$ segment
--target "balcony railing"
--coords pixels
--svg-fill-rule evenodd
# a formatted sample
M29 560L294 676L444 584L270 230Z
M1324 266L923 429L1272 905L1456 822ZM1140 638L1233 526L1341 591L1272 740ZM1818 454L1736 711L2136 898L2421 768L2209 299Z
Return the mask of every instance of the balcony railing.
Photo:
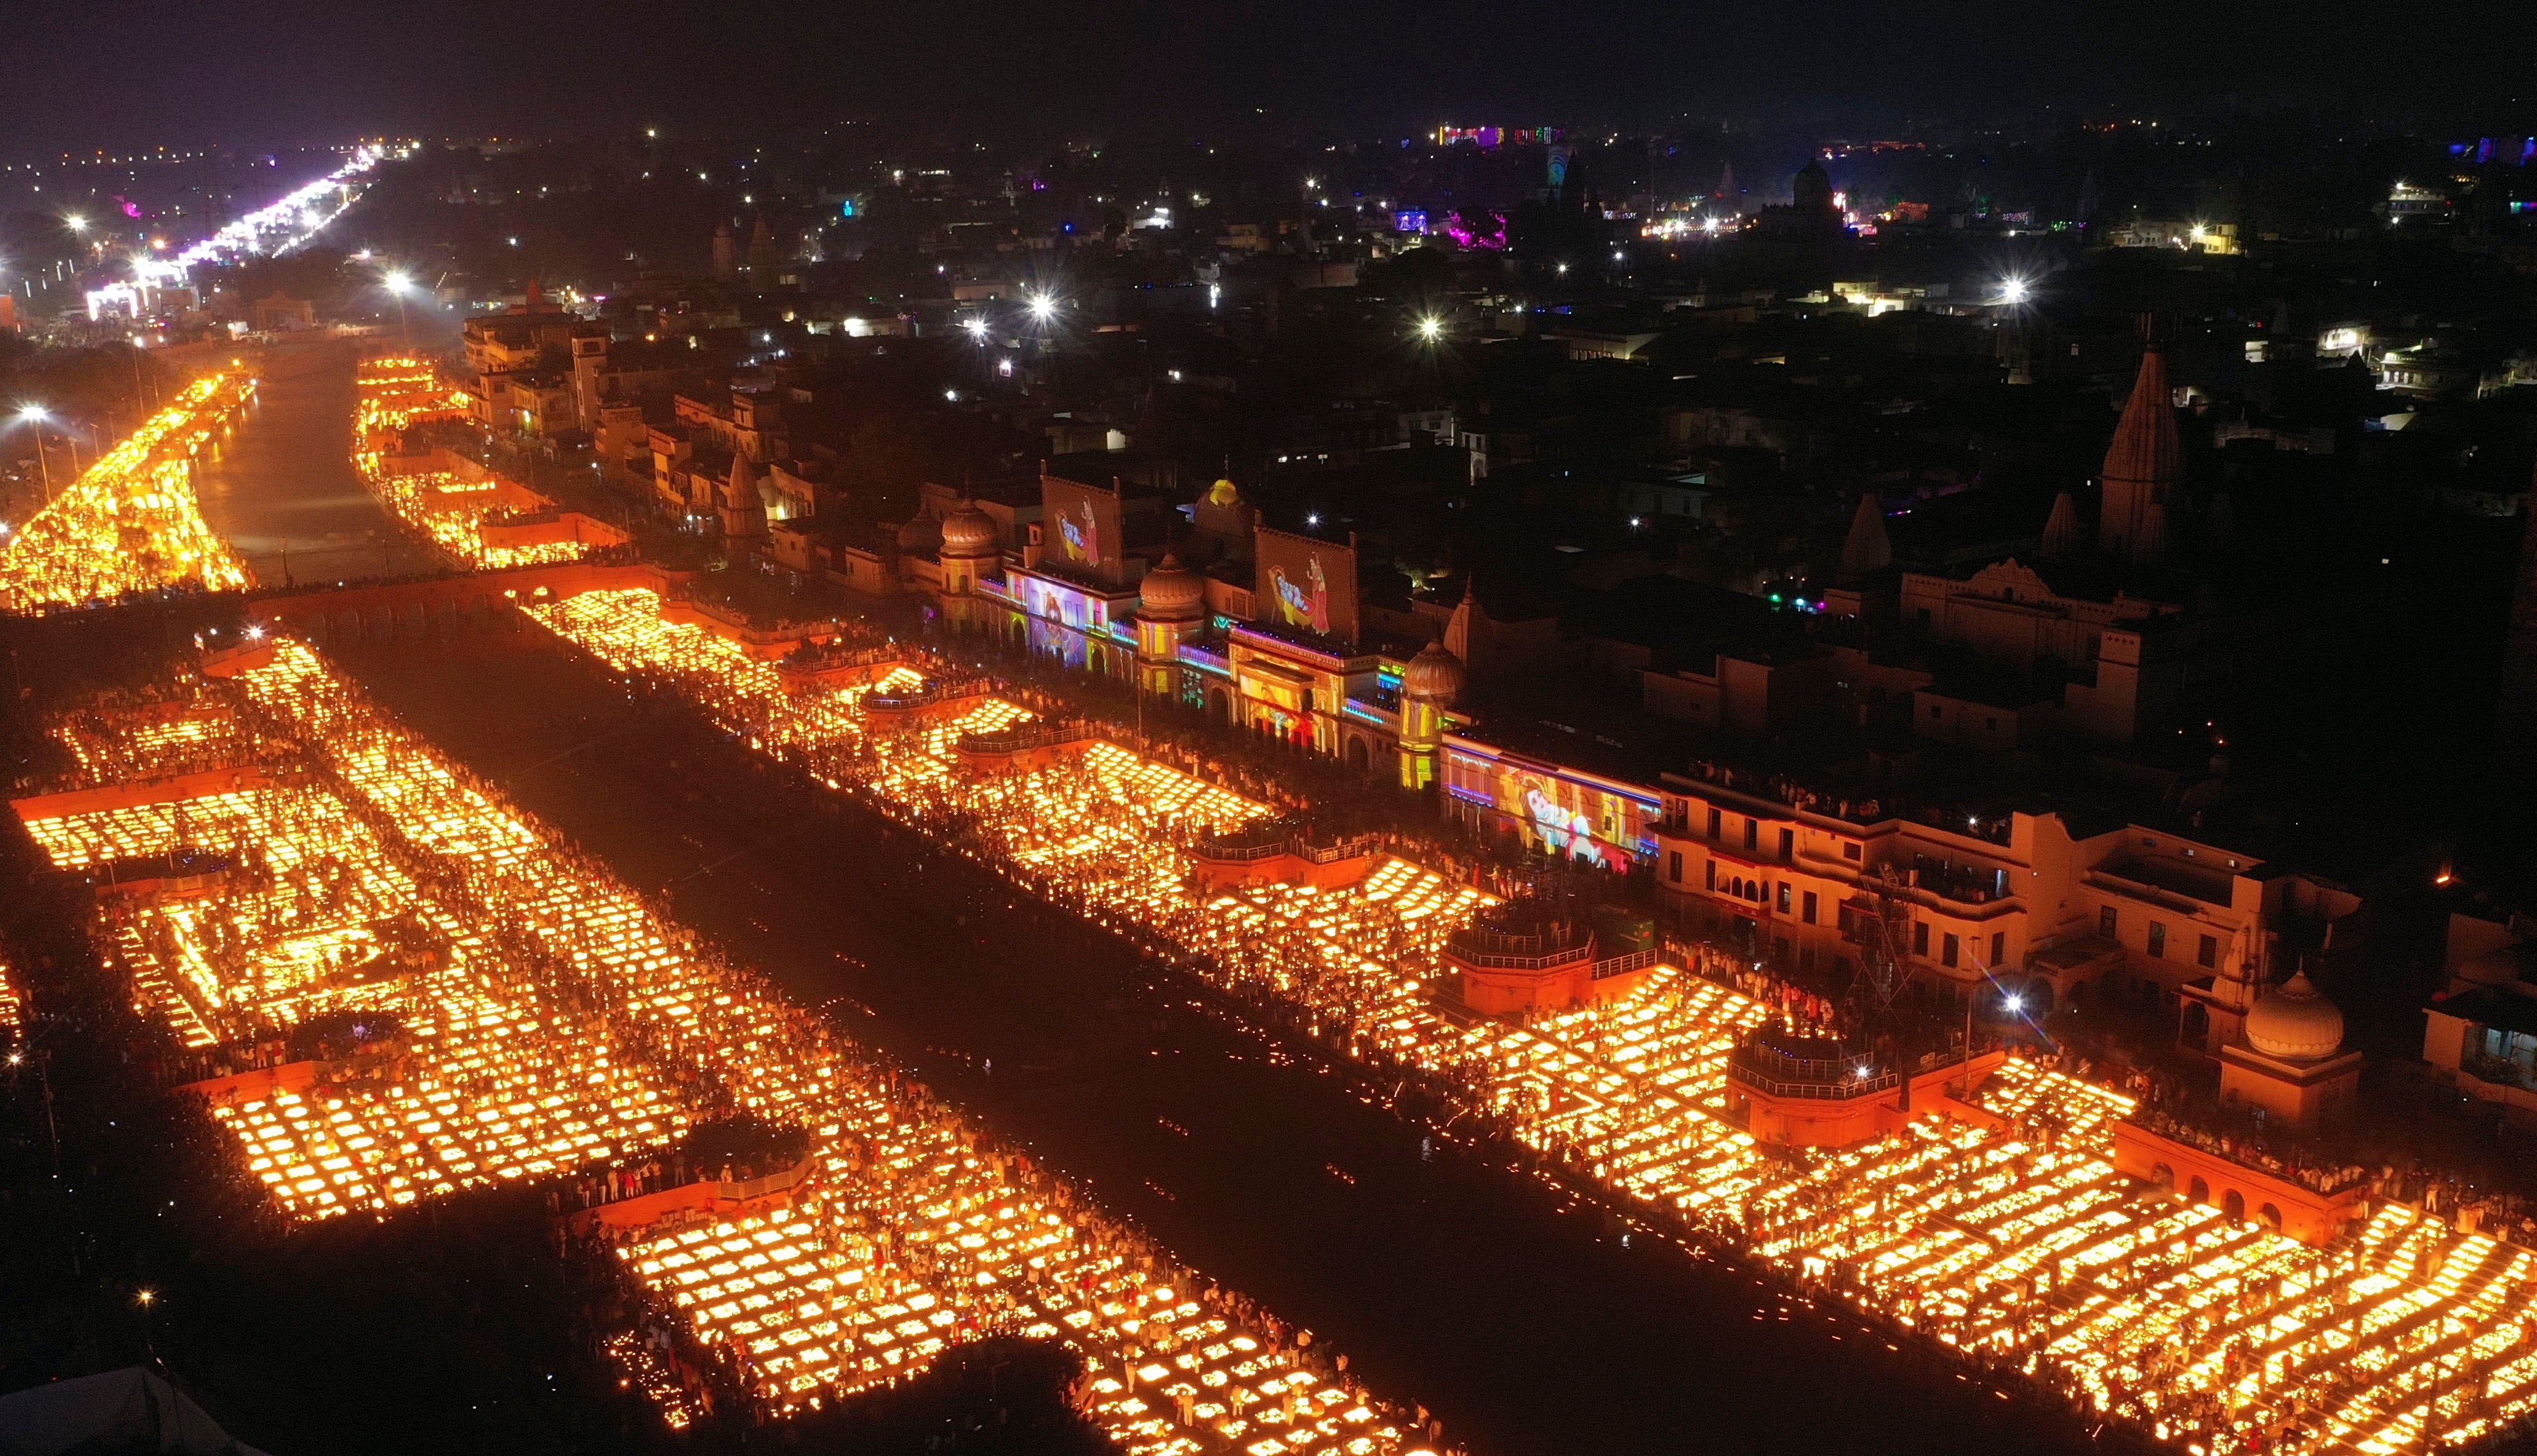
M1595 960L1590 979L1597 981L1650 968L1659 963L1660 957L1657 949L1652 948L1615 957Z
M986 696L994 691L994 681L982 675L953 678L931 679L910 688L867 694L864 701L867 710L899 711L918 709L964 698Z
M1089 725L1077 722L1059 724L1036 723L998 729L962 732L954 741L955 752L981 755L1008 754L1082 741L1094 737L1096 733Z
M1587 960L1591 955L1591 946L1579 945L1534 954L1469 951L1459 936L1449 940L1449 953L1454 961L1473 968L1529 971L1545 971Z
M1845 1100L1875 1095L1899 1088L1903 1079L1898 1071L1873 1072L1856 1061L1807 1059L1786 1056L1747 1044L1729 1052L1729 1074L1734 1080L1775 1097L1825 1100Z

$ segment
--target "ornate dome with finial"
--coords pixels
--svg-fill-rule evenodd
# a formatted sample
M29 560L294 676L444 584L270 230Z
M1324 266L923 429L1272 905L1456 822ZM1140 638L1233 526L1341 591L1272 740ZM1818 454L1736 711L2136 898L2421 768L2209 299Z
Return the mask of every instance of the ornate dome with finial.
M1406 696L1421 698L1450 705L1466 686L1466 669L1462 660L1438 642L1429 642L1406 665L1401 680L1401 692Z
M900 552L912 554L930 554L939 549L943 542L942 523L931 517L919 515L902 525L897 534L897 547Z
M994 519L973 505L964 505L945 518L942 525L942 548L945 554L967 558L996 555L1000 550L1000 532Z
M1158 565L1139 581L1140 603L1139 614L1156 620L1185 620L1203 614L1206 584L1203 578L1181 563L1176 554L1167 553Z
M2345 1025L2341 1011L2310 983L2304 971L2264 994L2247 1014L2243 1031L2246 1041L2256 1051L2285 1060L2315 1061L2332 1055L2341 1047Z

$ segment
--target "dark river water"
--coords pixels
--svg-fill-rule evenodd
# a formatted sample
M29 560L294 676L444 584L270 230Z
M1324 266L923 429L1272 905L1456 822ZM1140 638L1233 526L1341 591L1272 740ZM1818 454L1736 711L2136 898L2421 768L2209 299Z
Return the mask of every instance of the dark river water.
M350 460L357 343L320 341L277 346L266 356L257 396L226 447L204 472L199 491L206 520L243 553L261 584L310 585L429 571L441 564L434 553L406 537L390 514L365 490Z

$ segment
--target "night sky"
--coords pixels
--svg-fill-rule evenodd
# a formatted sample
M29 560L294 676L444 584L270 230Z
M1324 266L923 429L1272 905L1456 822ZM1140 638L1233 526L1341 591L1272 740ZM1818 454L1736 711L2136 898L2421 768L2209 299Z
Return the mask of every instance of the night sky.
M19 16L0 57L0 149L21 159L71 148L328 141L354 133L563 135L651 122L736 131L807 127L840 116L973 130L1374 136L1473 119L1638 127L1728 113L1858 129L1905 118L2037 120L2043 106L2075 113L2310 100L2435 130L2523 130L2537 94L2537 6L2411 7L2268 1L1856 0L1714 5L1597 0L1152 0L1062 6L1011 0L672 4L657 0L544 0L544 4L75 0Z

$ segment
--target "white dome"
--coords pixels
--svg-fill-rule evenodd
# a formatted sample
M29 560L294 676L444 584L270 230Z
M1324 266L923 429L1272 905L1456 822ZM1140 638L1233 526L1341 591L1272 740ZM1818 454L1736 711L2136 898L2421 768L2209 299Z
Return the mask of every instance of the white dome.
M1186 619L1203 613L1205 592L1205 580L1182 564L1174 554L1166 554L1162 561L1139 581L1139 614L1157 621Z
M1440 643L1430 642L1412 659L1403 671L1401 689L1403 695L1426 699L1450 706L1466 685L1466 670L1463 661Z
M902 525L897 534L897 548L904 553L931 554L939 548L943 540L941 525L933 518L919 515Z
M979 557L997 554L999 550L999 531L994 519L972 505L960 507L944 520L942 527L943 551L947 555L963 557Z
M2340 1049L2344 1032L2343 1014L2309 982L2304 971L2262 996L2248 1013L2243 1030L2248 1045L2261 1053L2285 1059L2307 1061L2323 1059Z

